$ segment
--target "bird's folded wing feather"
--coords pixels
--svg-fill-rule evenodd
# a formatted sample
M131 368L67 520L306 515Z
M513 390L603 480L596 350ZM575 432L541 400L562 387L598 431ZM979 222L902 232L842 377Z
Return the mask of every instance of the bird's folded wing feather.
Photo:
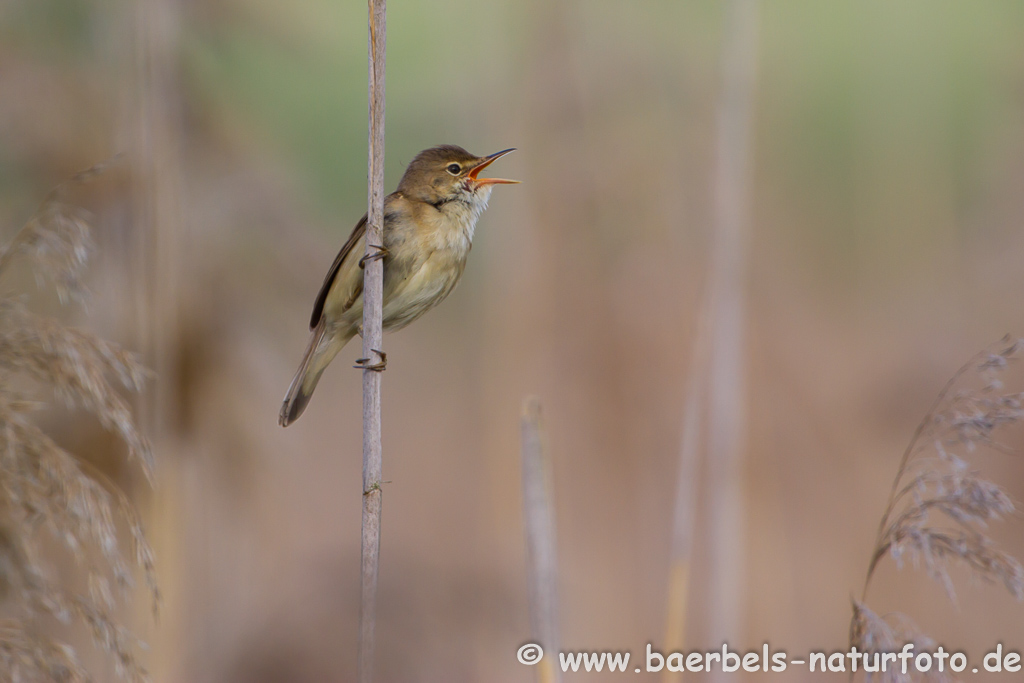
M337 280L341 284L347 284L346 291L342 293L349 307L357 299L362 290L363 282L362 274L356 265L360 256L352 253L355 247L361 240L365 233L367 218L365 214L356 225L348 239L337 255L324 281L315 301L310 324L311 330L317 327L323 314L327 299ZM352 258L346 265L346 259L351 253ZM344 263L344 271L339 280L339 274L343 269Z

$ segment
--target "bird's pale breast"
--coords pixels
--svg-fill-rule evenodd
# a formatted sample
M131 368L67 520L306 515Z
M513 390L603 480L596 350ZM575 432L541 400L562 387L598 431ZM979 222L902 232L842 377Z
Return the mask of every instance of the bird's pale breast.
M474 202L452 201L438 207L399 199L388 207L385 225L385 245L390 253L384 260L384 294L383 323L385 328L398 329L407 325L444 300L455 288L464 270L477 220L486 206L487 195ZM349 267L346 273L335 282L328 300L327 313L334 327L357 327L361 324L363 303L361 294L355 301L344 301L356 288L361 269ZM352 261L356 262L365 249L361 239L354 247Z

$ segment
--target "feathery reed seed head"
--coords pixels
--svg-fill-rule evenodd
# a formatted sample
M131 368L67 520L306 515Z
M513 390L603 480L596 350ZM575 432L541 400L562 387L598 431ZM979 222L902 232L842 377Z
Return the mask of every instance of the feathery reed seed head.
M850 644L868 652L890 652L898 650L904 642L917 642L925 637L901 614L878 616L865 604L867 592L879 562L890 556L900 567L908 556L915 566L923 565L929 576L941 584L952 601L956 595L949 569L956 564L964 565L978 578L1001 585L1018 600L1024 599L1024 568L1016 558L1001 550L987 534L988 524L1014 514L1014 503L1000 486L983 478L969 466L966 455L982 448L1004 453L1013 452L996 438L1002 430L1024 420L1024 394L1004 391L1003 376L1024 347L1020 340L1004 339L996 350L983 352L959 369L944 387L903 454L879 528L860 601L854 602L850 630ZM906 674L891 672L880 676L882 681L936 680L937 672Z
M147 675L135 655L140 643L111 616L117 602L133 585L132 563L140 569L156 608L159 600L151 552L134 508L123 492L73 454L64 449L31 420L30 413L45 406L48 398L56 397L69 407L85 410L124 442L129 457L151 478L153 467L150 445L140 431L122 391L139 392L148 374L133 354L93 334L32 313L14 295L0 294L0 604L10 616L0 620L0 680L83 682L92 680L69 645L53 640L37 622L44 616L85 625L95 644L109 655L119 676L131 681L143 681ZM37 212L0 253L0 278L20 255L31 259L38 275L53 282L62 302L81 299L84 292L81 279L92 247L87 214L65 201L66 189L101 172L104 164L85 171L50 193ZM84 577L85 593L73 591L51 581L44 567L40 537L44 533L56 541ZM28 379L39 394L30 400L13 392L11 378ZM128 560L119 545L119 525L125 526L132 551Z

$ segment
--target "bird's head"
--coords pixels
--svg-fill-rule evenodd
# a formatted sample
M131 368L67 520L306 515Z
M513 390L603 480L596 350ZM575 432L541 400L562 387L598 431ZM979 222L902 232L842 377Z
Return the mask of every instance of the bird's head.
M452 201L463 201L473 204L486 202L494 185L501 184L513 184L519 181L496 178L480 178L478 174L491 163L515 149L508 149L483 157L478 157L455 145L442 145L422 151L412 160L399 183L398 191L408 198L436 205Z

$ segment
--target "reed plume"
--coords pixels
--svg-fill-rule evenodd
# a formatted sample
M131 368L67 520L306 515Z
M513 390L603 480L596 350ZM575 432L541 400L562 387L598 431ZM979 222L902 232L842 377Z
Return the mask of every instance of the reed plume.
M983 581L1001 585L1018 600L1024 599L1024 568L1018 560L999 548L987 532L989 524L1014 514L1015 506L1002 487L981 477L967 459L982 449L1006 453L1012 450L1000 441L1001 432L1024 419L1024 394L1006 390L1003 379L1010 365L1019 358L1024 342L1006 338L993 350L981 352L960 368L942 389L925 418L919 424L902 457L879 528L860 599L854 601L850 630L850 645L868 653L897 651L906 642L915 642L919 651L931 643L904 614L879 616L866 605L867 593L879 564L888 556L900 567L909 558L915 567L923 566L929 576L941 584L951 600L957 599L949 569L962 564ZM903 681L940 676L936 670L921 675L892 670L877 674L884 681Z
M46 617L86 627L96 646L108 654L119 676L131 681L145 681L146 674L136 655L140 643L112 615L133 585L133 563L140 569L156 608L160 598L153 571L153 557L134 507L124 493L82 459L60 446L31 417L55 400L70 408L86 411L124 442L128 456L151 478L153 469L151 449L138 427L123 392L139 392L147 373L134 355L92 333L31 312L19 295L0 292L0 610L0 680L82 682L92 680L71 646L47 635ZM53 287L64 304L81 299L85 292L82 279L92 247L89 214L67 201L68 189L101 172L106 164L91 168L54 189L31 218L0 252L0 278L7 276L14 262L29 261L39 282ZM83 578L84 588L70 587L51 579L48 562L71 563ZM130 555L121 550L119 526L128 532Z

